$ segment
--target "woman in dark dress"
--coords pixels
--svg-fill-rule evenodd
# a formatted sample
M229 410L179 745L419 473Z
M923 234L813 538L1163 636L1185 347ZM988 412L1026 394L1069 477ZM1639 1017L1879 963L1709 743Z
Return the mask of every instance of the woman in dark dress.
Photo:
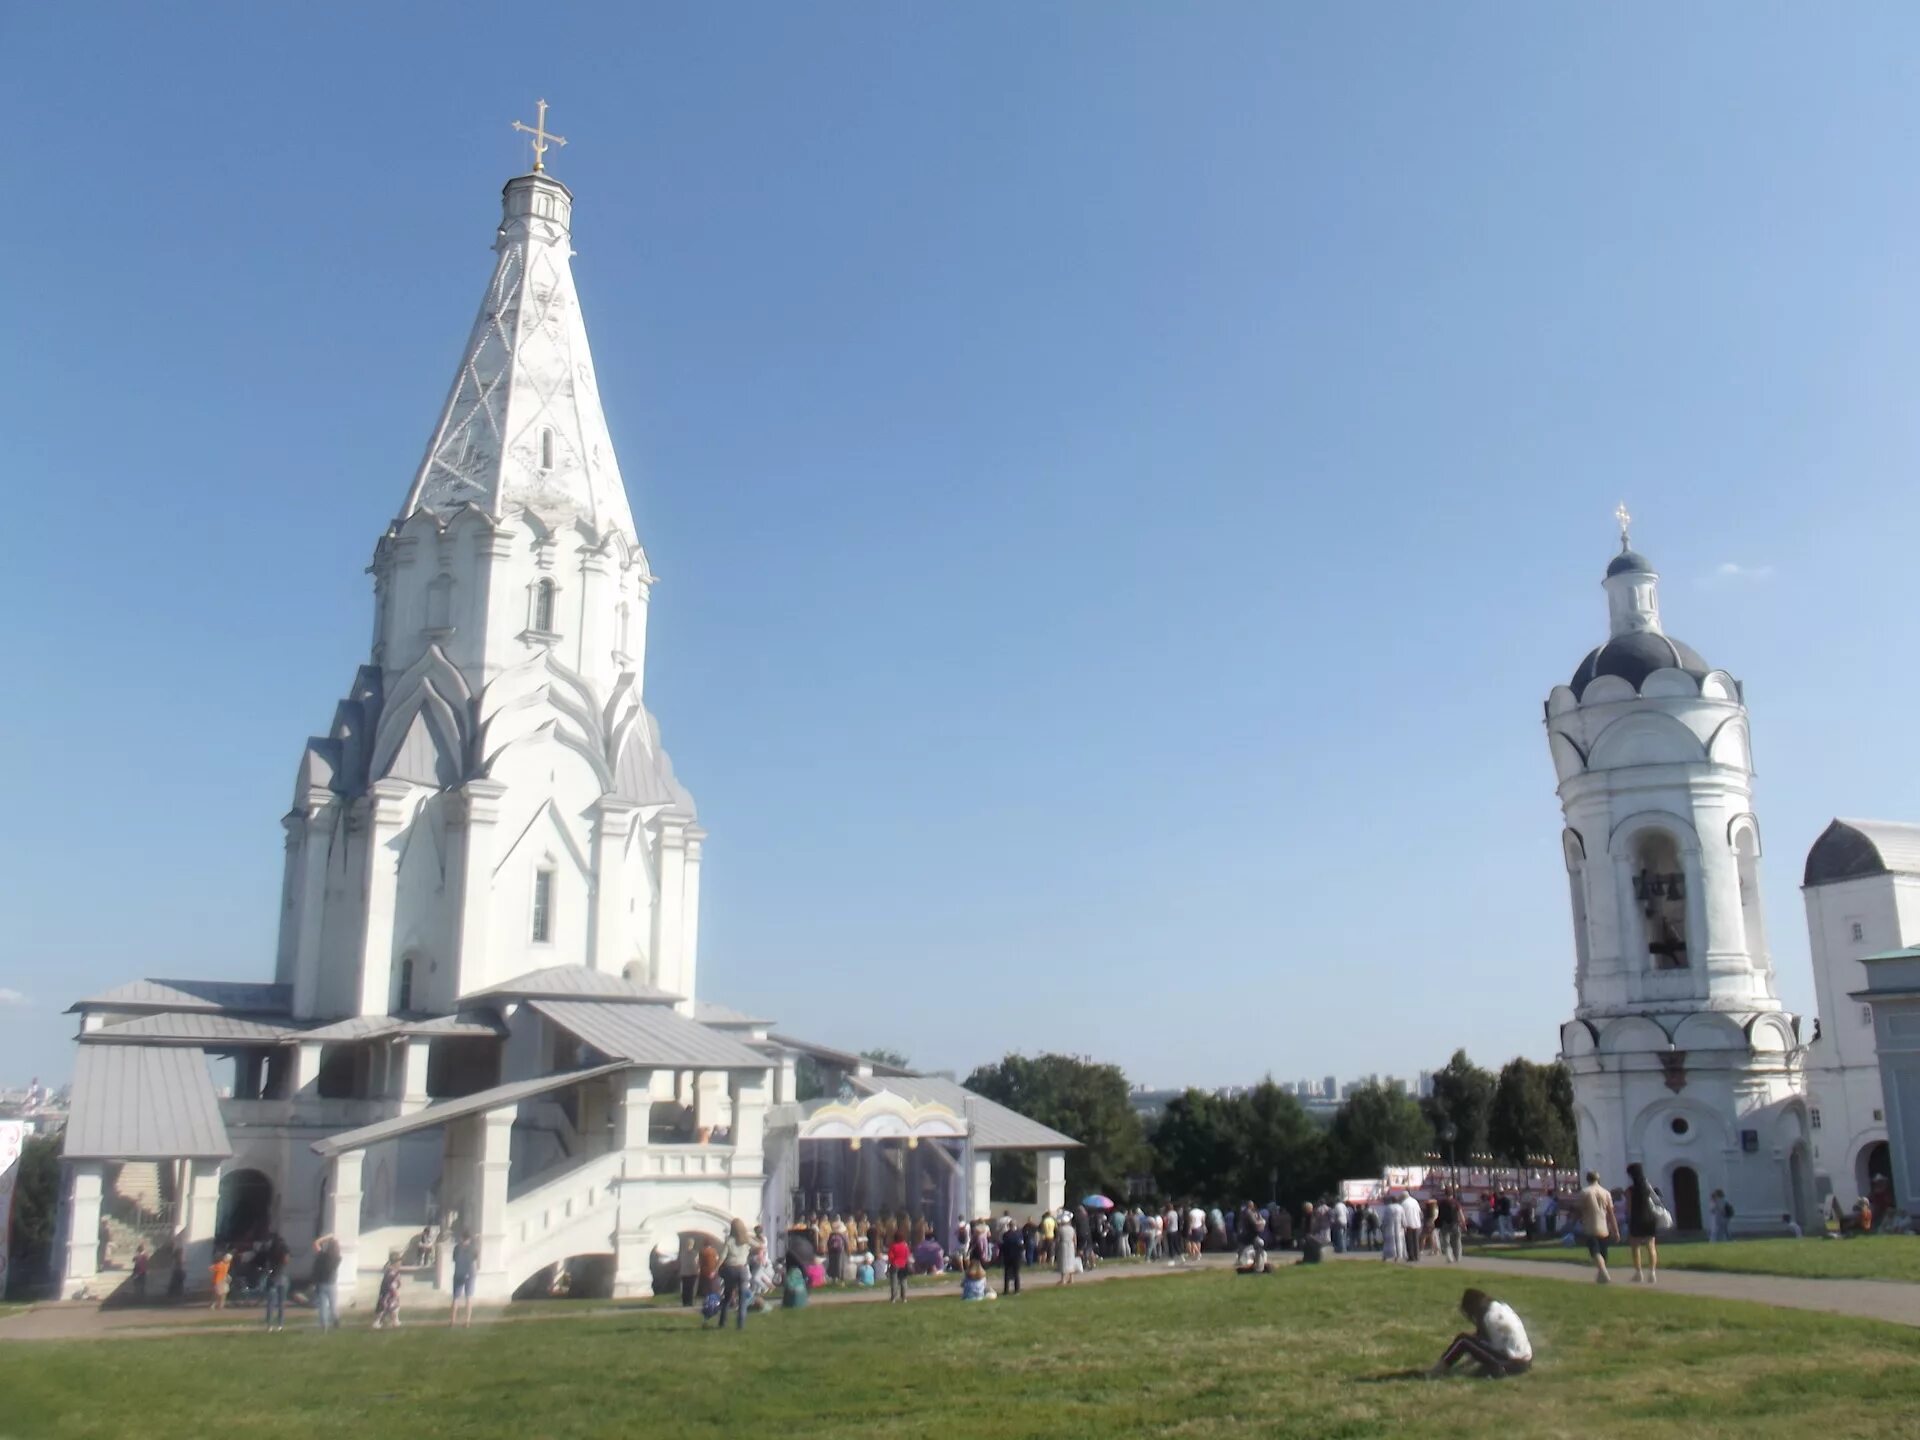
M1630 1180L1628 1195L1628 1233L1634 1264L1633 1282L1657 1283L1657 1225L1654 1211L1655 1193L1640 1163L1634 1162L1627 1167Z

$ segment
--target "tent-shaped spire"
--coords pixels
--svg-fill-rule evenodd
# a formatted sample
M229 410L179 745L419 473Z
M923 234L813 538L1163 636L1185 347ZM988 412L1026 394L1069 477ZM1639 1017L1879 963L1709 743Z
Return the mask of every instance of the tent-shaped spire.
M449 396L400 518L424 508L443 513L469 502L500 518L512 504L527 504L549 514L573 512L603 533L617 528L638 544L629 505L600 402L589 346L570 267L571 191L543 172L511 179L503 190L503 217L495 247L498 259Z

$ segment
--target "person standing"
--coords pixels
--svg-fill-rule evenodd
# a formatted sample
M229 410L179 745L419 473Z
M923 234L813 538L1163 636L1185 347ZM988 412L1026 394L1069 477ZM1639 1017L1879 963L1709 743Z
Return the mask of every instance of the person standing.
M683 1232L680 1237L678 1275L682 1308L693 1307L698 1279L699 1249L699 1238L692 1232Z
M1628 1165L1630 1181L1628 1193L1628 1233L1634 1261L1634 1282L1657 1283L1657 1226L1654 1191L1639 1161Z
M1392 1262L1399 1259L1405 1221L1405 1213L1398 1200L1387 1194L1380 1203L1380 1220L1382 1240L1381 1257L1383 1262Z
M464 1302L464 1326L470 1329L477 1264L477 1247L469 1230L462 1229L451 1251L451 1281L452 1301L449 1326L461 1324L463 1318L462 1307Z
M402 1251L392 1249L382 1271L377 1294L372 1328L376 1330L384 1327L400 1328L400 1290L402 1282L401 1265Z
M213 1295L210 1309L225 1310L228 1298L228 1285L233 1259L232 1254L227 1252L218 1253L210 1269Z
M150 1261L146 1245L142 1242L137 1245L132 1261L131 1289L135 1298L142 1300L146 1298L147 1279Z
M1059 1277L1058 1284L1071 1284L1077 1262L1076 1256L1077 1238L1075 1227L1070 1224L1061 1224L1057 1230L1055 1240L1055 1262Z
M1404 1219L1402 1242L1403 1259L1408 1263L1417 1263L1420 1256L1424 1226L1424 1215L1423 1208L1418 1198L1410 1192L1405 1195L1400 1203Z
M1351 1212L1344 1198L1337 1198L1332 1208L1332 1242L1336 1254L1344 1254L1348 1248L1348 1229L1351 1218Z
M751 1252L750 1236L744 1219L734 1217L720 1259L720 1271L723 1287L721 1297L719 1329L724 1330L729 1305L737 1305L736 1329L744 1329L748 1292L748 1268Z
M888 1250L888 1269L890 1284L890 1303L905 1303L908 1296L908 1282L912 1268L912 1253L904 1231L896 1229Z
M1436 1227L1441 1258L1450 1263L1459 1263L1463 1257L1461 1229L1461 1212L1458 1200L1452 1191L1443 1191L1437 1202L1436 1211Z
M1733 1210L1723 1191L1715 1188L1710 1197L1709 1221L1709 1243L1719 1243L1731 1241L1730 1226Z
M330 1234L315 1240L314 1248L316 1253L312 1271L312 1284L314 1303L320 1330L324 1331L339 1328L337 1293L337 1280L341 1259L337 1242Z
M1611 1193L1601 1184L1597 1171L1588 1171L1586 1177L1587 1183L1577 1196L1577 1211L1581 1227L1585 1235L1588 1252L1594 1263L1596 1283L1610 1283L1607 1256L1609 1245L1616 1232L1614 1207Z
M1009 1228L1002 1236L1000 1255L1003 1273L1002 1296L1011 1296L1019 1293L1021 1286L1021 1269L1024 1258L1024 1247L1019 1232Z
M266 1268L264 1323L269 1332L284 1330L285 1305L289 1283L290 1250L281 1236L275 1232L270 1235L265 1248L264 1261Z

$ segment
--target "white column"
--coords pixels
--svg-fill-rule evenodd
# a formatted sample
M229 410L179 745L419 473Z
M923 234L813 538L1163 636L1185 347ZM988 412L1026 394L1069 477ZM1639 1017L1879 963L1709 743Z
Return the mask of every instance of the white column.
M735 1071L728 1076L731 1107L730 1129L735 1175L760 1174L764 1165L765 1129L769 1077L767 1072L749 1072Z
M401 1096L403 1113L424 1107L429 1101L427 1082L431 1043L425 1036L412 1036L404 1040L403 1074Z
M453 996L467 994L509 977L492 975L486 958L492 879L501 802L507 787L501 782L476 778L467 782L456 794L448 812L448 828L462 837L456 848L455 889L459 899L459 924L454 952L459 969L453 985Z
M65 1244L66 1252L63 1258L61 1295L69 1295L77 1285L95 1279L98 1274L98 1235L104 1186L104 1162L96 1160L67 1161Z
M185 1247L187 1289L191 1290L210 1289L209 1268L212 1264L222 1165L222 1161L197 1159L189 1164L187 1191L184 1198L182 1231Z
M353 1305L357 1282L364 1151L354 1150L335 1155L329 1162L330 1176L327 1207L322 1219L322 1231L333 1236L339 1248L338 1300L342 1310Z
M682 1013L690 1013L690 995L681 977L684 878L686 853L686 826L684 820L672 815L661 816L658 845L659 863L659 895L654 914L652 953L656 986L683 998Z
M294 1015L304 1018L315 1015L319 1000L320 955L324 923L327 866L342 805L327 792L317 792L309 798L304 829L292 968Z
M1036 1157L1037 1202L1044 1209L1057 1212L1064 1206L1066 1198L1064 1152L1060 1150L1039 1151Z
M357 1014L365 1015L387 1014L391 1007L394 931L401 835L413 810L409 802L415 788L410 782L388 778L373 782L364 801L366 906L362 939Z
M297 1045L288 1090L288 1099L310 1101L319 1099L318 1086L323 1050L321 1043L302 1043Z
M509 1257L510 1241L507 1214L512 1129L518 1105L510 1105L485 1113L482 1130L477 1184L474 1197L476 1203L471 1228L479 1248L475 1298L502 1304L511 1298L512 1284Z
M611 1080L619 1095L615 1120L618 1148L630 1151L644 1149L649 1142L652 1103L653 1071L645 1069L634 1069L616 1074Z
M969 1181L969 1208L967 1218L974 1219L989 1216L991 1212L991 1169L989 1156L984 1152L977 1151L972 1153Z
M604 973L620 974L631 956L622 942L628 932L628 887L625 861L628 840L639 809L636 804L607 795L595 804L592 862L595 888L589 951L591 967Z
M649 1209L648 1196L655 1193L644 1174L644 1153L648 1144L654 1083L653 1071L634 1069L609 1077L616 1097L615 1132L617 1144L626 1152L625 1169L619 1184L619 1205L615 1227L615 1271L613 1292L616 1297L642 1297L652 1294L651 1254L653 1237L640 1226Z
M700 879L703 842L707 832L695 825L687 827L680 914L681 929L679 979L674 991L687 997L677 1009L691 1017L697 992L697 979Z

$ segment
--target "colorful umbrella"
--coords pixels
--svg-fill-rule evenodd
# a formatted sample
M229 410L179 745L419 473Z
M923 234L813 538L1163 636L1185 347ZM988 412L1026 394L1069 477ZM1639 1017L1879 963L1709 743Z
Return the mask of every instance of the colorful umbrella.
M1115 1208L1115 1203L1105 1196L1096 1194L1087 1197L1081 1202L1085 1207L1107 1210Z

